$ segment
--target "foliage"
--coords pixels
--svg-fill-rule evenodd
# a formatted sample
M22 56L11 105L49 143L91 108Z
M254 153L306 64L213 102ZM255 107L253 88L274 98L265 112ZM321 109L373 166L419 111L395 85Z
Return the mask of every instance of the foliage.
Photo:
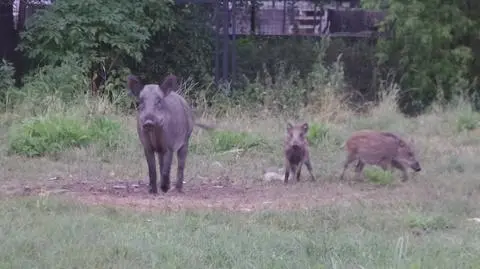
M4 59L3 58L0 64L0 89L3 91L13 86L14 84L14 80L13 78L15 70L12 64Z
M323 124L311 123L307 134L307 138L309 142L313 145L317 145L319 144L326 139L329 134L329 129L327 125Z
M212 28L212 20L211 16L213 9L210 5L194 4L196 5L176 5L173 9L173 13L172 17L175 21L170 28L162 28L154 34L148 43L148 47L144 54L145 56L141 62L136 65L134 69L143 77L147 80L153 82L159 82L166 73L173 73L180 77L193 79L201 85L207 85L211 81L213 66L214 42L214 32Z
M11 89L5 94L9 97L5 104L7 108L12 109L17 106L24 105L23 110L28 110L29 114L36 115L43 114L54 108L55 105L70 105L78 101L78 96L83 94L87 90L89 85L85 68L81 61L73 57L68 57L58 66L48 65L38 68L29 74L24 79L24 84L22 88L16 89Z
M118 145L120 126L118 123L106 118L96 117L89 119L85 119L77 116L57 115L46 115L32 118L28 118L17 124L12 126L10 130L9 141L9 153L13 153L23 155L30 157L41 156L48 154L53 154L64 151L71 148L85 146L94 142L100 142L104 147L112 149Z
M478 12L476 17L470 17L466 15L466 8L463 1L444 2L437 0L420 1L414 0L390 0L388 6L388 15L384 26L393 25L394 29L390 38L379 41L377 57L384 73L395 70L403 92L400 100L401 108L408 112L417 112L428 106L436 99L449 101L456 95L469 89L474 81L471 75L471 66L473 58L470 37L476 39L479 32ZM367 6L374 6L380 2L375 0L366 2Z
M21 34L22 40L20 49L26 52L29 57L48 63L60 63L67 54L73 54L82 58L87 63L99 63L107 61L110 65L117 57L128 56L138 61L142 60L142 51L147 47L147 42L155 31L165 28L170 29L173 23L167 1L160 1L146 0L133 2L124 0L113 0L103 1L91 0L81 1L68 0L64 1L57 1L48 8L37 12L27 23L25 32Z
M90 77L97 87L110 77L111 71L131 60L138 62L142 60L144 56L143 51L148 47L149 41L158 30L170 31L176 21L172 19L170 0L145 0L139 1L117 0L109 0L105 1L89 0L83 1L67 0L65 1L57 1L48 8L37 11L33 17L27 21L25 32L21 33L21 43L18 48L30 58L40 64L51 64L56 65L62 63L65 58L72 56L78 58L85 64Z
M15 81L13 77L15 72L13 65L9 62L3 59L2 58L2 62L0 62L0 100L2 104L3 107L7 101L7 93L14 85Z

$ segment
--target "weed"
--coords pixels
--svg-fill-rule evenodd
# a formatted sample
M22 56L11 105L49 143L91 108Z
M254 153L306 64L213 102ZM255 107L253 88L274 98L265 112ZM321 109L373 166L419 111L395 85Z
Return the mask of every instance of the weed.
M9 153L13 153L32 157L61 152L73 147L78 147L85 146L93 142L101 142L105 147L110 148L117 146L120 130L120 125L108 119L97 117L91 120L87 120L77 116L55 115L47 115L26 119L17 124L15 124L11 127L9 137Z
M222 152L234 149L241 149L246 150L267 145L265 139L258 135L245 132L223 131L215 131L211 134L210 141L214 152Z
M326 139L329 134L329 129L327 125L321 124L314 123L310 124L307 136L308 141L314 145L318 145L319 144Z
M390 171L377 168L378 167L365 167L364 172L366 177L370 182L382 185L387 185L393 182L393 175Z

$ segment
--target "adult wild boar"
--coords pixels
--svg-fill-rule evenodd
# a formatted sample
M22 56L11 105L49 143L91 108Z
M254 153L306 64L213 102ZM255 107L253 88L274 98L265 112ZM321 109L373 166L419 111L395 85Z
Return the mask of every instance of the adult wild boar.
M140 140L143 146L148 168L150 193L157 194L157 175L155 153L157 153L159 163L161 180L160 183L160 188L165 194L170 188L170 171L173 155L176 151L178 164L176 188L178 192L182 192L184 177L184 171L188 150L189 140L195 124L191 108L183 97L175 92L178 88L176 76L172 75L167 76L161 85L153 84L144 84L134 75L127 76L127 85L131 94L136 97L139 103L137 117L137 132ZM196 124L203 128L207 128L204 125Z
M358 160L355 170L357 180L363 170L365 164L375 165L379 166L384 170L388 169L393 172L393 168L401 169L403 176L403 181L408 181L408 177L407 168L409 167L416 172L421 171L421 167L415 156L412 146L408 144L396 134L389 132L370 130L362 130L353 133L346 142L346 148L347 156L342 173L340 177L343 181L345 172L349 164Z
M309 146L306 137L309 127L308 123L306 123L295 125L289 122L287 125L287 129L284 146L285 162L285 174L284 183L287 184L291 172L298 182L300 179L302 165L305 164L310 175L312 181L315 180L312 170L312 166L310 162L309 151Z

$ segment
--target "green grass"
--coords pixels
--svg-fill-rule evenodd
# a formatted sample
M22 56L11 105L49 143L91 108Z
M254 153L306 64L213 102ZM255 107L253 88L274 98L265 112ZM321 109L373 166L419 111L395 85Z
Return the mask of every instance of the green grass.
M29 118L11 127L9 138L9 152L31 157L36 156L42 156L46 154L52 154L64 151L74 147L81 147L96 142L100 143L102 147L109 149L114 149L119 145L119 141L121 137L121 127L119 123L104 117L99 116L89 119L79 116L57 115L49 115L45 116L38 116L33 118Z
M371 182L375 183L376 184L387 185L393 182L394 178L392 173L389 170L385 171L376 167L366 167L364 170L365 177Z
M389 210L372 210L362 206L343 207L338 206L294 213L262 212L251 214L239 214L220 212L137 213L110 208L89 207L54 199L31 198L2 201L0 208L1 219L0 224L0 268L200 268L403 268L475 268L480 266L479 248L480 228L463 224L464 220L454 219L450 221L458 224L457 228L437 224L441 221L426 219L414 222L405 222L409 213L399 211L393 216ZM416 237L411 231L412 226L432 227L429 233Z

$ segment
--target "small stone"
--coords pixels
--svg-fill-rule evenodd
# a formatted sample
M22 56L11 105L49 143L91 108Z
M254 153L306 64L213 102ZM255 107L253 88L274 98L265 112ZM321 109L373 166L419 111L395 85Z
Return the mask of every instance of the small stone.
M267 181L279 180L283 180L283 176L280 174L273 172L268 172L264 174L264 180Z
M50 191L50 193L55 194L60 194L65 193L69 190L63 189L58 189Z
M120 189L124 189L128 188L124 185L115 185L114 184L113 189L118 189L116 190Z

